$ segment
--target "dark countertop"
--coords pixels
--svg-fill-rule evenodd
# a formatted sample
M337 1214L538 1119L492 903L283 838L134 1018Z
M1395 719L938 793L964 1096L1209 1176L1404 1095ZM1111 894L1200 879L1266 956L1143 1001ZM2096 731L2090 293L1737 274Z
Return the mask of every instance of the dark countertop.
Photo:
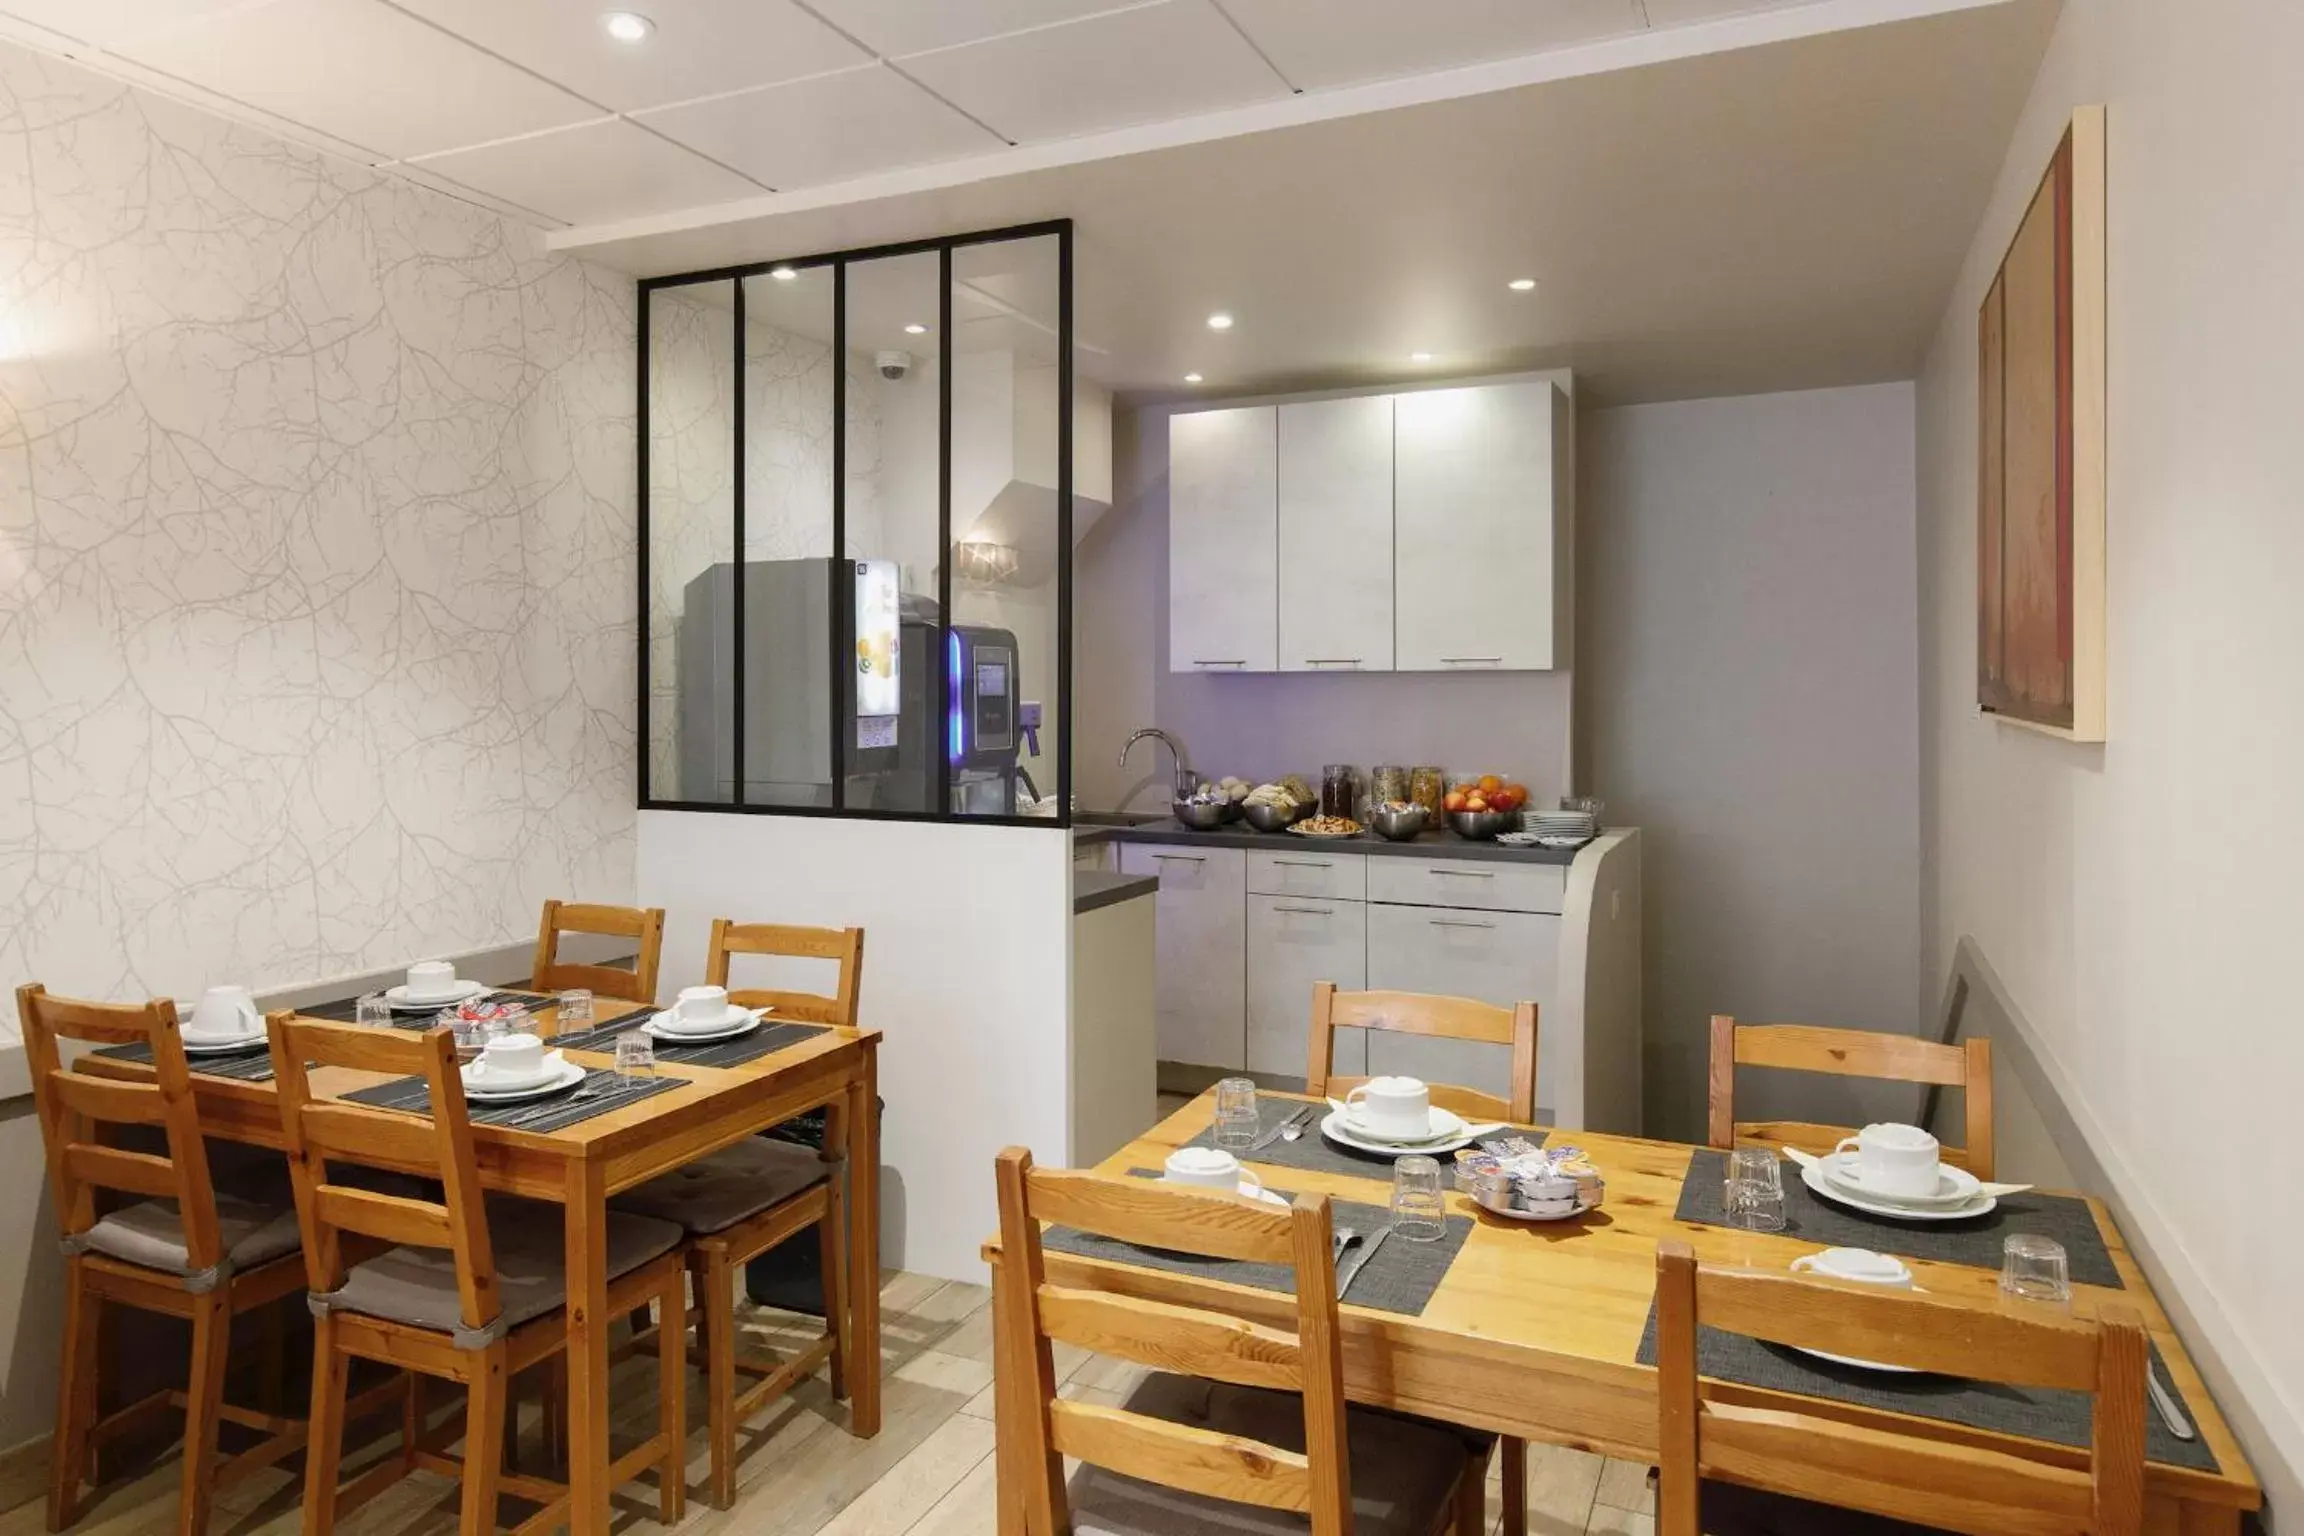
M1159 883L1157 876L1124 874L1114 871L1075 869L1073 879L1075 916L1142 896L1156 895Z
M1074 826L1076 840L1083 844L1098 842L1193 844L1278 851L1318 846L1344 853L1425 858L1440 857L1466 860L1561 866L1571 864L1580 850L1506 846L1462 838L1451 830L1429 831L1410 842L1391 842L1370 831L1347 839L1315 839L1288 833L1261 833L1241 822L1213 831L1190 830L1170 817L1126 826Z

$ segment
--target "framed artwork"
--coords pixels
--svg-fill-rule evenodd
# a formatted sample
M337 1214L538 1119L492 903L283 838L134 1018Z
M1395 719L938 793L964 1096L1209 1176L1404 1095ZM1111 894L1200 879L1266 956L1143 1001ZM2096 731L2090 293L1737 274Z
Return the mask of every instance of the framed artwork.
M2031 201L1979 310L1978 702L1994 718L2077 741L2105 740L2105 120L2101 106L2077 111Z

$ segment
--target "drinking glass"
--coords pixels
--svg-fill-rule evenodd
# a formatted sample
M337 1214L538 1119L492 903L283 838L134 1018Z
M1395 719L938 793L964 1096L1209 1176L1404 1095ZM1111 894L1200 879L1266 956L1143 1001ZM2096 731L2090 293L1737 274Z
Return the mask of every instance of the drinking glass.
M653 1078L657 1073L652 1038L642 1031L632 1030L618 1035L615 1042L615 1067L619 1080L628 1085L635 1085Z
M1225 1079L1217 1084L1214 1120L1214 1140L1216 1145L1237 1151L1248 1148L1259 1134L1260 1124L1255 1083L1243 1077Z
M393 1022L392 1013L384 991L375 991L360 995L356 1003L355 1022L359 1027L390 1028Z
M1403 1156L1394 1163L1394 1184L1391 1204L1394 1234L1410 1241L1435 1241L1445 1232L1445 1209L1441 1165L1432 1156Z
M1774 1151L1764 1148L1738 1148L1729 1153L1724 1184L1724 1220L1728 1226L1750 1231L1777 1232L1785 1227L1785 1207L1780 1163Z
M2062 1305L2071 1302L2066 1251L2061 1244L2043 1235L2016 1233L2006 1237L2000 1288L2011 1296Z
M587 989L567 989L558 994L556 1016L556 1034L564 1036L580 1032L591 1027L595 1019L594 994Z

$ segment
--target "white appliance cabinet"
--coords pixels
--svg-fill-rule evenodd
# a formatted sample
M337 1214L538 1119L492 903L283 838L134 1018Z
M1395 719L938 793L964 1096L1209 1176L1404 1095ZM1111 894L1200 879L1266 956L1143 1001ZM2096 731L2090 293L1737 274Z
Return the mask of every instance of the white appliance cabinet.
M1189 413L1171 419L1169 540L1170 670L1176 672L1271 672L1277 667L1278 555L1277 419L1274 406L1258 406Z
M1284 671L1391 671L1394 665L1393 399L1387 395L1279 405L1277 502L1279 668Z
M1123 844L1119 853L1123 873L1156 876L1160 883L1155 906L1156 939L1155 1038L1158 1061L1237 1072L1246 1066L1245 884L1246 852L1240 849Z

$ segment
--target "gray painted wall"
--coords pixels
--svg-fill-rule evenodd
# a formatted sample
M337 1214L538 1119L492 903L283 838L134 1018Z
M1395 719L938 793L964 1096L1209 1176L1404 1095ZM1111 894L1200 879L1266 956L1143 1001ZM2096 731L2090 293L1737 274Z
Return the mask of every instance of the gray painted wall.
M1701 1139L1709 1015L1911 1031L1918 1025L1918 766L1913 388L1892 385L1600 410L1582 419L1579 542L1580 737L1611 820L1644 827L1647 1125L1651 1134ZM1743 1116L1855 1120L1874 1100L1838 1085L1746 1073L1739 1086Z

